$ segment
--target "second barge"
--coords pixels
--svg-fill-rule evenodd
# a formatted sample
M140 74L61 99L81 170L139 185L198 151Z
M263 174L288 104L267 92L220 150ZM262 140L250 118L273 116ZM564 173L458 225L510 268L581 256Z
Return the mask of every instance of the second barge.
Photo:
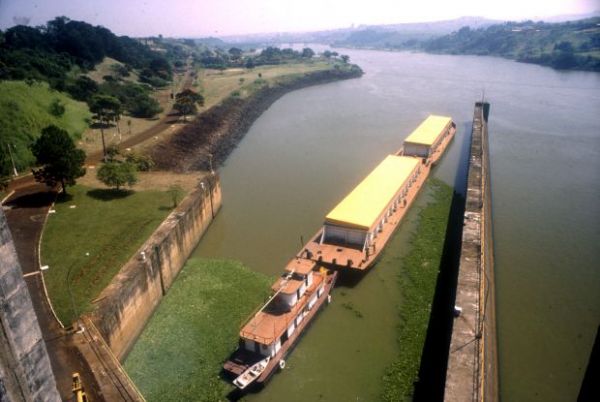
M427 178L431 169L440 159L455 133L456 127L450 117L432 115L420 124L406 139L401 149L394 154L387 157L347 196L326 216L323 226L296 256L335 268L346 268L360 270L366 270L374 264L416 197Z

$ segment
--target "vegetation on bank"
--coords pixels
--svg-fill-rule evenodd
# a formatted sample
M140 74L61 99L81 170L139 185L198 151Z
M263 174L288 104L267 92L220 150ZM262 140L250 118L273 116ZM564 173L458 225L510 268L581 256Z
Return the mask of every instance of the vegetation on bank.
M561 23L549 23L528 21L517 23L511 22L474 30L467 27L461 28L458 32L427 41L423 45L423 49L429 52L457 54L492 55L513 59L519 61L545 65L556 69L600 71L600 17L591 19Z
M207 401L226 400L225 395L234 388L219 378L223 362L237 347L240 326L260 303L268 296L272 279L262 274L254 272L235 261L220 260L190 259L179 275L175 283L160 304L127 358L124 367L148 401L182 401L186 400Z
M69 325L75 317L90 310L92 301L108 284L121 267L147 239L172 209L172 199L166 192L156 191L116 191L109 189L92 188L77 185L69 189L69 197L59 198L54 207L55 213L49 214L41 245L41 264L50 266L44 275L50 298L57 315L65 325Z
M382 399L386 401L395 401L410 400L414 390L414 384L418 379L421 358L426 336L439 271L444 268L440 266L453 193L452 188L439 180L431 177L426 184L426 195L432 199L419 213L419 222L417 228L410 241L409 251L401 260L399 264L398 284L402 297L398 309L401 321L397 329L397 339L399 347L399 353L396 359L387 369L383 379Z

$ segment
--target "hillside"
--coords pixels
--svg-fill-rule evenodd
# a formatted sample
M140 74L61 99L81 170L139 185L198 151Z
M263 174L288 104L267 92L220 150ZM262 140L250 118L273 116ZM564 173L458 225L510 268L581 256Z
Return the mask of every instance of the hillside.
M534 21L496 23L490 20L468 18L430 23L377 26L347 32L344 38L328 42L333 46L395 50L415 50L433 53L479 55L499 56L519 61L545 65L556 69L600 71L600 17L557 23L533 22Z
M68 131L71 136L76 140L88 126L91 116L86 104L74 100L63 93L50 89L48 83L34 82L30 85L22 81L0 81L0 146L4 155L7 145L11 143L11 149L17 169L21 172L34 162L34 158L28 146L40 135L42 129L52 123ZM65 111L61 114L61 104Z
M590 19L560 23L549 23L528 21L519 23L511 22L473 30L465 26L454 33L420 43L422 49L429 52L455 54L490 55L514 59L518 61L534 63L548 66L558 69L564 69L600 71L600 17Z

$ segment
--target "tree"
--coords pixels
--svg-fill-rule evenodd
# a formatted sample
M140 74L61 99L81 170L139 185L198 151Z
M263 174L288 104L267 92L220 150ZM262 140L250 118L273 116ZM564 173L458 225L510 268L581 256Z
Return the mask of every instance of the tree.
M138 181L137 176L137 172L134 164L132 163L114 160L102 164L102 165L97 172L97 178L107 186L114 187L118 190L124 185L132 186Z
M93 117L100 123L101 137L102 135L103 154L106 158L106 146L104 134L104 127L108 125L112 121L117 121L121 114L121 103L117 98L106 95L96 95L92 97L90 104L90 111L95 114Z
M345 64L347 64L349 61L350 57L347 55L341 55L340 57Z
M50 125L42 130L41 135L36 142L32 145L31 150L36 159L37 164L42 167L38 169L32 169L36 181L47 184L49 186L53 187L60 182L62 187L62 193L66 195L67 191L66 186L75 184L75 179L85 175L84 161L85 163L85 151L77 149L72 139L66 131L54 125Z
M315 52L310 48L303 48L301 55L302 58L311 58L314 56Z
M67 91L76 99L82 101L89 101L93 95L97 93L99 89L98 85L95 81L88 77L84 75L80 75L73 83L67 87Z
M241 57L243 52L242 51L241 49L235 47L231 47L228 52L232 59L237 60Z
M176 95L176 101L173 107L183 115L185 122L187 114L194 114L197 110L196 103L203 107L204 103L204 99L203 96L195 92L190 89L186 89Z
M173 203L173 208L177 207L178 204L181 199L185 195L185 191L184 190L181 186L177 184L172 184L174 185L169 186L167 192L171 198L171 199Z

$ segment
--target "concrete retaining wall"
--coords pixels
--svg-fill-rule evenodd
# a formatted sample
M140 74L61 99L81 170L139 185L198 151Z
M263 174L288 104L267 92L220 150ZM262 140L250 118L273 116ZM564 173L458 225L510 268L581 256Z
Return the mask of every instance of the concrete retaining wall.
M221 191L219 177L214 174L203 180L204 187L199 186L196 190L183 200L131 259L126 264L94 302L94 311L89 317L102 335L114 354L120 361L124 359L162 298L170 287L191 253L221 207Z
M498 380L496 326L494 290L494 268L492 230L492 217L487 120L489 111L489 103L477 103L475 107L471 142L466 203L465 208L461 252L455 306L463 311L454 319L447 371L444 401L469 401L498 400Z
M0 401L60 401L53 372L39 325L17 256L12 237L9 230L4 212L0 209Z

